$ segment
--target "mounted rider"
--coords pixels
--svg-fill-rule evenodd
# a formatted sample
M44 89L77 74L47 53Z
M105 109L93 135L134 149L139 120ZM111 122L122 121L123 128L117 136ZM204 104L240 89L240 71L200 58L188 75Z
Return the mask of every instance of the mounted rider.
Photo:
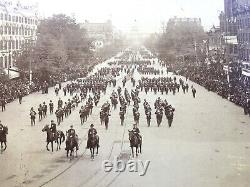
M90 128L88 132L88 138L86 150L87 149L91 148L90 147L90 139L92 135L96 136L97 134L97 130L95 129L93 123L92 125L91 123Z
M73 129L73 125L71 125L69 130L66 132L67 138L66 142L66 146L65 150L67 150L67 146L69 142L70 138L73 138L74 143L75 141L76 146L76 150L78 150L78 142L76 133L74 127Z
M51 125L50 129L52 133L54 138L56 138L57 134L56 123L55 124L54 120L51 120Z
M133 133L141 142L142 140L142 136L141 138L139 127L138 129L137 124L133 124L132 134Z

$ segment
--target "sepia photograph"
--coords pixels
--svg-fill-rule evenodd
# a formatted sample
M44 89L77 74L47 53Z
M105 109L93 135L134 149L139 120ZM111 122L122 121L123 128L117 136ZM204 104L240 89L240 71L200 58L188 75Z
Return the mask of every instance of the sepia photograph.
M250 0L90 0L0 0L0 187L250 187Z

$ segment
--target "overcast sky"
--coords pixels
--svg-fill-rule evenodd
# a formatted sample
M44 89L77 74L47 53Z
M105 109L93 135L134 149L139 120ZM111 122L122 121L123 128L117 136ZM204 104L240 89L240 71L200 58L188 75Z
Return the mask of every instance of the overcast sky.
M219 23L218 16L221 10L223 10L223 4L224 0L21 0L28 2L38 2L41 15L46 17L56 13L64 13L68 15L74 15L80 23L86 20L94 22L100 22L111 19L115 27L124 31L129 30L134 23L135 19L138 27L141 31L148 32L159 32L161 27L161 23L168 20L170 18L175 16L180 17L199 17L202 19L202 23L205 29L209 29L213 24L218 25Z

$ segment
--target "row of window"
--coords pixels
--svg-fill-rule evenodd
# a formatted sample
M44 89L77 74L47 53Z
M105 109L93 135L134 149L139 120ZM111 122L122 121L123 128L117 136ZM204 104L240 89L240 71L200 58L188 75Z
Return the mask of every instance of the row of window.
M12 50L18 49L22 48L20 47L26 42L23 40L13 40L5 41L1 40L0 43L0 50L9 50L14 49Z
M250 33L238 33L238 39L239 43L246 43L246 42L250 44Z
M12 22L21 23L37 25L38 23L37 19L27 18L28 17L14 16L14 15L12 16L5 13L6 14L2 13L0 15L0 19L3 20Z
M29 35L27 36L31 35L34 35L35 33L35 29L28 28L9 26L0 26L0 35L26 35L24 36Z
M246 50L240 50L239 53L240 60L245 60L249 61L250 59L250 50L248 49Z
M239 19L238 20L238 27L239 29L250 28L250 17L245 18Z
M5 68L7 68L8 64L8 60L10 65L11 65L11 58L13 57L9 56L10 57L4 56L6 57L0 57L0 67Z

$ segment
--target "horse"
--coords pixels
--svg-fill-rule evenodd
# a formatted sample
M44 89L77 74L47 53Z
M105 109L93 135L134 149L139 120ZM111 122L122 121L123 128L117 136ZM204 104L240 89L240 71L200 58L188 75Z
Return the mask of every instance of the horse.
M168 112L167 110L166 115L168 122L169 127L171 127L173 120L173 118L174 114L172 110L169 111Z
M138 153L141 153L141 149L142 141L137 135L135 135L133 131L129 131L128 129L129 134L130 146L132 151L132 155L134 158L134 146L136 149L136 158L138 155Z
M155 113L156 115L157 123L158 127L159 127L162 121L163 113L161 110L157 110Z
M73 136L70 136L66 142L67 158L70 150L70 157L73 156L74 151L75 149L76 155L77 158L77 151L78 143L77 136L76 134L76 138L73 138Z
M89 137L89 141L88 139L89 143L89 147L91 154L91 158L93 161L94 157L95 148L97 149L96 154L97 155L98 155L99 141L99 136L97 135L91 134Z
M150 127L151 119L151 113L146 113L146 116L148 127Z
M0 130L0 137L1 147L1 151L5 151L7 147L6 141L7 143L7 137L6 139L8 132L8 128L9 127L5 126L1 129L3 130ZM4 143L4 147L3 149L3 145Z
M42 132L47 132L47 146L46 144L47 151L50 151L48 147L49 143L51 143L52 153L53 151L53 144L54 140L56 144L57 142L57 152L59 148L60 149L61 149L61 145L65 140L65 136L63 132L61 131L57 131L57 132L54 136L50 128L49 129L49 125L46 125L42 130Z

